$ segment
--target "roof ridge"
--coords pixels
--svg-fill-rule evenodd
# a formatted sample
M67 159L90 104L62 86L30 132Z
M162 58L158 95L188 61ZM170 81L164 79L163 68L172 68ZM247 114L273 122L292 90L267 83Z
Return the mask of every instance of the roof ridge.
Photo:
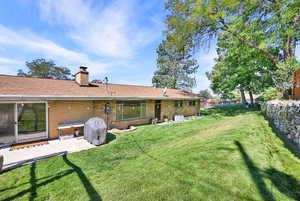
M30 77L22 76L14 75L0 74L0 76L14 77L19 78L34 79L50 80L61 81L76 81L74 80L70 79L72 80L60 79L47 78L37 77Z
M161 88L150 86L138 85L130 84L126 84L112 83L107 83L108 85L112 85L127 86L132 86L143 87L147 87L152 88L163 89ZM100 84L105 85L105 83L97 83Z
M165 88L160 87L148 86L141 85L127 84L110 83L107 84L109 85L113 85L126 86L130 86L145 87L154 88L163 90ZM184 91L186 90L180 89L167 88L168 90L172 89L170 90ZM97 84L101 85L99 84L105 85L105 83L95 83L93 84ZM91 83L93 83L92 81ZM191 91L190 93L192 93Z

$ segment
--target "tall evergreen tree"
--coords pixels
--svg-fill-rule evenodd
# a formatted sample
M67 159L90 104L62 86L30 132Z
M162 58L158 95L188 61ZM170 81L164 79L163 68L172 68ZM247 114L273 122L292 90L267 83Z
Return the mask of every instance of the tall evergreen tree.
M158 87L166 87L176 89L191 90L196 84L194 75L198 69L198 65L196 60L191 57L193 56L183 49L180 49L174 45L173 40L172 42L168 41L163 41L159 46L157 50L158 55L157 62L158 69L154 73L152 80L153 86Z

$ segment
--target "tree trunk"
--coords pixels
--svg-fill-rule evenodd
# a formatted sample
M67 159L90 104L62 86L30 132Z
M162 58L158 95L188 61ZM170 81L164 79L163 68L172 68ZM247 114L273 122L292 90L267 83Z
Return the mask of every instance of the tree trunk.
M245 93L243 89L240 90L242 103L243 104L247 103L246 102Z
M252 91L249 91L250 100L252 108L253 106L254 108L254 101Z
M292 89L290 86L290 88L285 90L283 93L283 98L287 100L291 99L292 95Z

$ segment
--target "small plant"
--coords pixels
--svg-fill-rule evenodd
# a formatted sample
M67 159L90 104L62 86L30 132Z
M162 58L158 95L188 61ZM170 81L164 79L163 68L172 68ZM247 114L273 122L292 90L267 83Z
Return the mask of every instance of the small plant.
M168 121L168 117L165 115L164 114L163 119L166 123Z

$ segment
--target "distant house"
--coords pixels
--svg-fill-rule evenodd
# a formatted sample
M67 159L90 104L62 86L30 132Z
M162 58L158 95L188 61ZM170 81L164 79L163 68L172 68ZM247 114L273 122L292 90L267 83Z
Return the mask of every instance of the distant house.
M204 101L201 101L201 105L205 107L207 107L215 105L217 103L215 101L211 99L208 99Z
M185 116L195 115L199 112L200 104L200 99L198 95L188 92L180 90L158 88L143 86L134 86L114 84L89 83L89 74L86 67L81 67L75 77L75 81L46 79L0 75L0 144L7 144L51 138L57 138L60 132L65 133L74 133L75 126L65 126L66 129L60 131L58 128L62 128L66 125L78 124L82 124L90 118L95 116L103 118L107 123L110 128L126 128L131 125L145 124L150 123L152 119L156 118L159 120L164 118L173 119L175 114L181 114Z

